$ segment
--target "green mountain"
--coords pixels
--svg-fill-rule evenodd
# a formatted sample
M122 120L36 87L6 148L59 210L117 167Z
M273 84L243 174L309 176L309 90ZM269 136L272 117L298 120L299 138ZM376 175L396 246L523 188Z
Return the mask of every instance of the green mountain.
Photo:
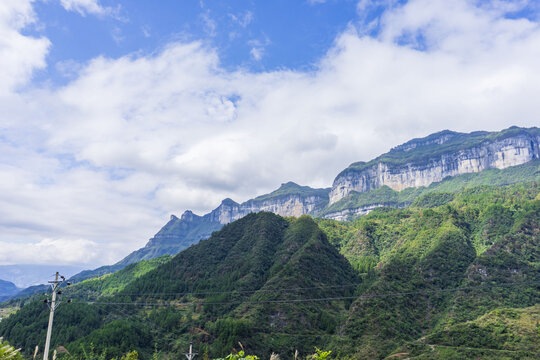
M242 345L250 352L266 358L273 351L288 359L298 350L301 357L313 352L315 346L332 350L337 356L355 359L375 359L408 357L422 359L492 358L535 359L538 354L537 306L540 297L540 182L529 182L503 186L479 186L454 192L450 201L445 193L433 193L429 198L405 209L381 208L351 222L341 222L329 219L285 218L266 212L248 215L227 225L211 236L140 276L111 275L72 286L75 304L61 304L52 343L65 346L76 355L93 344L96 353L105 351L110 358L136 349L142 358L179 356L192 340L201 357L221 357ZM0 335L29 353L43 340L47 319L47 308L41 302L32 302L0 323Z
M339 298L351 296L359 279L350 265L327 240L324 234L310 217L287 220L271 213L262 212L249 215L226 226L206 240L185 250L169 261L133 281L114 297L86 303L62 304L56 316L77 321L88 318L74 335L59 329L53 336L55 344L67 346L74 353L81 351L79 345L93 343L99 351L104 350L111 355L119 355L133 348L149 357L155 344L161 349L179 353L194 337L202 350L215 357L236 347L239 335L243 345L269 356L270 350L289 351L293 347L307 352L315 345L325 341L327 335L335 332L340 316L346 308L348 302ZM36 302L24 306L19 312L0 323L0 333L30 352L40 340L29 333L45 328L47 311L43 304ZM151 311L139 310L139 303L169 304ZM73 290L92 288L93 279L74 286ZM295 303L310 296L318 300ZM72 328L64 320L58 327ZM99 280L103 285L114 274ZM126 336L126 332L137 334L133 338ZM118 310L118 303L128 305ZM268 337L269 332L277 335ZM86 335L80 335L84 328ZM115 342L110 339L122 339Z
M329 189L314 189L306 186L302 186L289 182L282 185L276 190L268 194L259 196L243 203L239 204L230 199L224 199L218 208L203 216L199 216L188 210L179 218L172 214L168 223L142 248L133 252L114 265L105 266L92 270L86 270L70 278L71 282L79 282L83 280L115 272L130 264L166 255L174 255L193 244L209 237L215 231L221 229L223 225L243 217L253 212L268 211L284 216L298 216L322 209L328 202L328 195Z
M479 185L504 185L525 181L538 181L540 177L540 129L512 127L498 132L476 132L465 134L446 130L423 138L411 140L368 162L358 162L351 165L337 176L331 189L315 189L290 182L282 184L277 190L239 204L230 199L225 199L216 209L200 217L188 210L179 218L173 215L168 223L142 248L132 253L116 264L81 273L73 277L74 282L116 271L134 262L167 254L173 255L202 239L208 238L212 232L220 229L223 225L254 212L269 211L282 216L300 216L306 214L339 220L348 220L368 213L380 206L406 207L417 201L433 201L428 194L445 192L454 193L468 187ZM443 197L437 194L437 206L442 201L451 201L452 195L448 194Z

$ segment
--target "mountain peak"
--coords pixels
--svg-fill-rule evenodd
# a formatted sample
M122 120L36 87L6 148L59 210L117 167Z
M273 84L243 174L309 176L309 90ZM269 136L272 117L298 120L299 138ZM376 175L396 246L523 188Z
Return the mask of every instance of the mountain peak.
M187 210L181 215L181 219L187 221L191 221L193 219L194 215L192 211L191 210Z
M281 185L278 190L283 189L298 189L303 187L299 185L294 182L290 181L289 182L283 183Z
M460 133L448 130L443 130L438 132L434 133L422 138L416 138L406 142L391 149L391 151L404 151L404 152L423 146L434 144L440 145L446 142L456 136L462 134Z
M229 198L225 198L227 199L222 200L221 205L224 206L238 206L239 204L233 200Z

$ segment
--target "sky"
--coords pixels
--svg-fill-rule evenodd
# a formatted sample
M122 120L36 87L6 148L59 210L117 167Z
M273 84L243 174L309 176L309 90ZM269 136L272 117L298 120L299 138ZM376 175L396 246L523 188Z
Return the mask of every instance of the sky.
M178 215L189 209L201 215L217 207L222 199L230 197L238 203L273 190L288 181L315 187L329 187L337 174L354 161L366 161L410 139L446 129L464 132L480 130L497 131L514 125L528 127L540 125L540 5L539 1L396 0L175 0L1 0L0 5L0 264L53 264L92 267L114 263L141 246L166 223L171 213Z

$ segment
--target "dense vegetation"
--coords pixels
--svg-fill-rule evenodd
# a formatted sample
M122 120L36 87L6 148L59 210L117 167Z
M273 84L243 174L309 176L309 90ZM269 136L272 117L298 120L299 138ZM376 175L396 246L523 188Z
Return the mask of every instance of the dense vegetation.
M23 358L20 354L18 349L16 349L12 346L11 345L4 341L2 337L0 337L0 360L6 360L10 359L15 360L20 360Z
M72 288L75 304L62 304L58 310L53 337L54 346L63 345L77 358L89 349L108 358L119 358L135 350L141 359L174 357L185 351L191 340L202 358L222 357L241 346L265 359L274 351L284 358L292 358L296 349L303 359L317 346L331 350L337 358L384 358L391 355L421 359L536 359L539 352L540 332L538 325L540 292L540 183L535 181L504 186L479 186L456 190L433 191L418 198L407 209L380 208L361 218L346 222L309 218L283 218L270 213L251 214L224 227L210 238L190 247L173 258L138 276L119 273L82 283ZM29 355L37 344L42 344L47 320L47 307L41 301L23 305L20 311L0 323L0 334ZM125 269L136 273L137 265Z

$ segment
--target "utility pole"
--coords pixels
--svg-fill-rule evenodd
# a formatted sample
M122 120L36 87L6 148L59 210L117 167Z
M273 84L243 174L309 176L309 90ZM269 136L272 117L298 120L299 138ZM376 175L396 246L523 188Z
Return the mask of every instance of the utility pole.
M60 295L62 294L62 290L58 290L59 285L65 281L65 277L60 275L59 272L56 272L54 281L48 281L51 285L52 289L52 297L50 301L48 299L43 302L48 304L50 309L50 313L47 333L43 360L48 360L51 336L54 317L54 313L57 307L61 301L56 301L57 294ZM69 281L66 285L70 285ZM67 301L71 303L71 299ZM60 276L61 280L58 280Z
M190 342L189 353L186 353L185 355L188 360L193 360L193 359L197 354L198 353L193 353L192 350L192 342ZM46 360L45 358L44 360Z

